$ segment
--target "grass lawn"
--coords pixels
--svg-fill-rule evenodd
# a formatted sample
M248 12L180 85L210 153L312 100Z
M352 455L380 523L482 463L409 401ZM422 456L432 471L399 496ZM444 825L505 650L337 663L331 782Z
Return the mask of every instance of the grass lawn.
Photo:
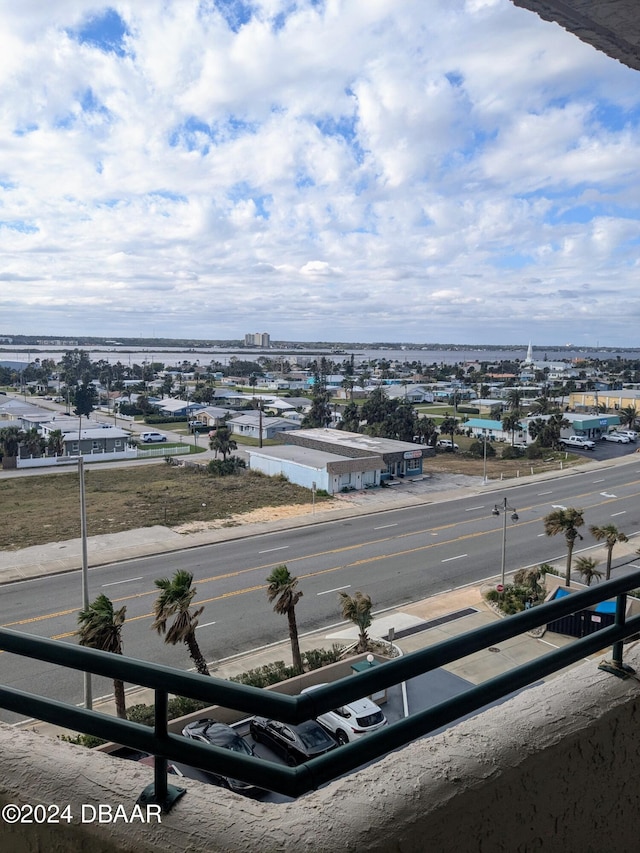
M294 504L311 504L311 492L279 478L273 478L246 471L234 476L216 478L195 469L151 464L119 469L89 469L85 473L88 536L110 533L160 524L175 525L190 521L208 521L228 518L232 515L264 507ZM4 479L0 484L0 549L11 550L80 536L78 475L72 472Z

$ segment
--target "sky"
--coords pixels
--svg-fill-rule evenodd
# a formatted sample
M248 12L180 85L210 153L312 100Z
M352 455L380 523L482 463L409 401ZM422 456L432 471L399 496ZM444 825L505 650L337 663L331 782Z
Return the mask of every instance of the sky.
M227 340L267 331L273 340L553 345L639 347L640 147L640 76L558 27L504 0L135 0L107 4L86 0L22 0L0 8L0 335L166 337Z

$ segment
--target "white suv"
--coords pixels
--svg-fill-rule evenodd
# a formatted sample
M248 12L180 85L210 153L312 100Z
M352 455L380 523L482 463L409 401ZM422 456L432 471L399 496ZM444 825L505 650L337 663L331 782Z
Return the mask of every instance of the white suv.
M636 442L638 434L635 430L617 430L618 434L627 436L631 442Z
M387 720L379 706L366 697L352 702L318 716L317 721L334 736L341 745L355 740L368 733L387 725ZM326 685L326 683L311 686L304 689L301 693L307 693Z
M437 441L436 447L443 449L449 449L455 451L459 449L459 445L449 440L441 439Z
M144 443L151 443L166 442L168 437L164 434L159 432L146 432L140 434L140 440Z

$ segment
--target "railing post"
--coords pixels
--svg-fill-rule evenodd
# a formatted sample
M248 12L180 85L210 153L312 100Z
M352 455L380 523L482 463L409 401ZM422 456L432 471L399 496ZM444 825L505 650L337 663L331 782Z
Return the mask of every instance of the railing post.
M612 661L602 661L598 668L624 679L628 678L630 674L636 673L633 668L623 663L623 640L614 642L612 649ZM626 616L627 596L625 592L616 596L615 626L623 628L626 622Z
M616 601L615 624L618 627L624 626L626 619L626 607L627 597L624 593L617 596ZM617 666L623 668L623 640L614 643L612 653L613 663Z
M168 784L167 775L167 769L168 763L165 757L154 755L154 782L145 788L138 798L137 804L146 805L151 803L160 805L163 813L168 813L178 799L186 793L186 789ZM154 720L154 733L157 739L161 741L167 739L168 731L168 694L166 690L156 688L155 693Z

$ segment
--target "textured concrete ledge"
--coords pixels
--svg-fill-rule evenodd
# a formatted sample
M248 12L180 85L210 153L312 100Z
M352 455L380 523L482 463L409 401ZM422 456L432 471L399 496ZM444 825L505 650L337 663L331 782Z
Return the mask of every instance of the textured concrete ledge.
M130 815L139 792L151 781L151 770L26 732L0 726L0 754L4 771L0 789L0 803L71 805L72 823L19 825L0 821L0 846L7 851L127 851L241 853L367 851L371 853L422 853L426 849L447 853L510 853L544 849L545 853L625 851L637 850L636 815L640 799L640 685L637 679L620 680L589 663L568 672L438 736L419 741L369 767L290 804L265 804L184 779L188 792L160 823L79 823L84 806L121 806ZM640 668L640 649L627 650L627 662Z

